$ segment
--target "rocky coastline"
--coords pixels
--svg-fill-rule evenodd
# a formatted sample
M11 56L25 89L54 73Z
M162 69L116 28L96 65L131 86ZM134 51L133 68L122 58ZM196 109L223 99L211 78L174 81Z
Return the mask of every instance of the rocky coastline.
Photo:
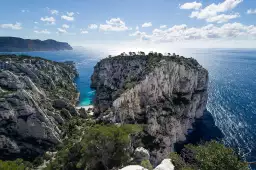
M223 137L221 131L217 128L211 115L206 109L208 80L208 71L201 66L196 60L176 55L156 53L151 52L147 55L142 52L136 53L130 52L129 56L124 53L118 56L106 58L98 62L94 69L92 77L91 86L96 90L94 104L89 106L77 106L79 95L74 80L78 75L74 62L56 62L37 57L10 55L0 55L0 169L17 169L26 170L30 169L45 170L80 170L84 169L95 170L193 170L201 169L205 170L226 169L239 170L248 170L248 164L240 160L233 150L211 139L218 140Z
M43 154L46 150L62 141L61 134L60 125L64 123L70 117L78 115L75 106L78 101L78 94L76 86L73 82L75 77L78 75L73 62L58 63L41 58L27 56L5 55L1 55L0 58L0 113L0 159L5 160L19 158L32 159L39 155Z

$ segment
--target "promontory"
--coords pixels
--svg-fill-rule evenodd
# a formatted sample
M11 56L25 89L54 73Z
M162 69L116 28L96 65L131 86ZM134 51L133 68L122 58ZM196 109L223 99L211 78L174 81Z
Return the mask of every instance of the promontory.
M51 51L68 50L72 50L72 48L68 43L64 42L60 42L50 39L43 41L36 39L35 40L29 39L24 39L16 37L0 37L0 52L18 52L37 51Z

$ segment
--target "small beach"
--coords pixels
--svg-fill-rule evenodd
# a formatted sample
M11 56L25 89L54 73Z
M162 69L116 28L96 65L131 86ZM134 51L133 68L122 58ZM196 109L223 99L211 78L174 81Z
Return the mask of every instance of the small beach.
M77 110L82 109L86 109L84 110L89 111L90 109L89 115L93 116L92 115L94 114L93 109L94 108L93 105L90 105L86 106L77 106L76 108Z
M93 105L90 105L86 106L77 106L76 109L79 109L84 108L86 110L93 109Z

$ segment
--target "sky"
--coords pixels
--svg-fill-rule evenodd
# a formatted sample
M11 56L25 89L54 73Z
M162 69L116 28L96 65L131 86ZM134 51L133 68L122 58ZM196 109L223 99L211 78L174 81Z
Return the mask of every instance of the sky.
M12 36L33 39L54 39L58 41L68 42L73 46L82 46L96 48L107 48L111 46L133 48L153 47L166 48L173 47L196 48L256 48L256 0L201 0L197 1L191 0L2 0L0 14L0 36Z

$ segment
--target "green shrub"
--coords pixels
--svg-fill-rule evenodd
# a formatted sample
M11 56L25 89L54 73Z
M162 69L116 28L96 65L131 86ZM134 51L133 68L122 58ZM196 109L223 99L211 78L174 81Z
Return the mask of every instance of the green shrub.
M83 158L78 162L83 165L89 169L98 169L97 167L105 168L106 169L110 169L114 167L117 167L123 164L127 163L130 158L129 148L130 146L130 141L129 134L137 132L141 129L134 125L125 125L118 127L114 125L100 126L102 125L97 125L90 129L89 133L85 134L81 143L83 144L81 152Z
M73 136L70 136L68 140L74 142L66 142L61 150L57 153L56 158L53 162L50 163L46 169L50 170L54 169L86 169L90 170L99 169L110 169L114 167L118 167L127 163L131 159L129 150L130 148L130 134L139 132L143 129L139 126L135 125L122 125L119 127L115 125L92 125L90 126L82 127L77 133L73 133ZM72 133L77 123L82 123L78 121L74 121L68 125L69 129Z
M153 170L153 167L149 160L143 160L143 162L142 160L140 165L145 168L149 170Z
M186 168L186 163L184 161L176 152L172 152L170 155L170 158L172 162L175 167L176 170L182 170L185 166Z
M43 156L43 159L47 161L52 159L52 155L51 155L47 153L46 152Z
M238 155L230 148L225 147L224 145L219 143L215 141L211 141L206 143L202 145L195 146L190 144L185 146L185 149L190 150L193 154L193 162L187 163L177 154L175 153L171 153L170 157L176 169L177 170L199 170L197 169L204 170L249 170L247 163L246 163L239 159ZM188 156L191 157L191 155Z
M21 159L17 159L14 161L4 161L0 160L0 170L30 170L32 168L32 164L28 162L24 161Z
M230 148L225 147L224 145L219 143L215 141L210 141L212 142L208 142L203 145L193 146L195 145L188 145L185 147L191 150L196 154L195 159L197 161L197 165L199 166L201 170L249 170L248 165L244 162L240 160L237 154Z
M39 166L44 163L44 160L42 156L38 156L40 157L35 158L33 162L34 167L35 166Z

